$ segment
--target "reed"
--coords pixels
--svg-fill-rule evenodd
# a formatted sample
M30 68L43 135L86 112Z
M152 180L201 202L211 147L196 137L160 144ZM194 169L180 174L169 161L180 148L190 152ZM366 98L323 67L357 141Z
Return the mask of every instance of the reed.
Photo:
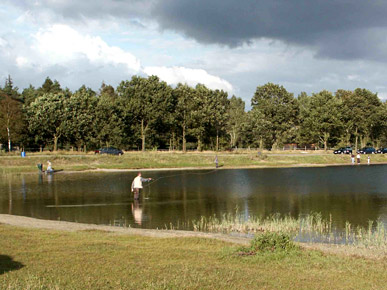
M192 226L194 231L225 233L237 233L247 235L252 235L269 232L290 234L294 240L302 242L317 242L322 243L345 244L366 247L374 247L387 249L387 242L386 225L380 221L370 221L367 228L359 226L355 227L347 221L344 229L340 229L334 226L332 220L331 214L329 219L324 219L320 213L313 213L296 218L289 215L281 216L280 214L276 214L263 218L251 216L246 219L241 215L237 213L235 215L231 214L225 214L220 218L213 216L209 218L205 217L192 221Z

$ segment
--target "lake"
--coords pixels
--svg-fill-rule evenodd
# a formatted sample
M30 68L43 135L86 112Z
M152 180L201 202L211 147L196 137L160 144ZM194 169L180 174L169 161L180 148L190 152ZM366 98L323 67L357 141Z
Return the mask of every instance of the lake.
M163 171L144 171L142 176L154 178L143 190L141 202L134 202L130 187L136 172L92 172L45 174L14 174L0 176L0 213L27 216L43 219L60 220L98 224L120 224L133 227L152 228L163 228L167 225L175 225L198 219L202 216L221 216L226 213L239 213L246 217L251 215L264 217L276 213L297 217L319 211L326 219L332 215L334 225L342 229L347 221L354 225L367 226L369 220L387 222L387 165L363 165L316 168L292 168L193 170Z

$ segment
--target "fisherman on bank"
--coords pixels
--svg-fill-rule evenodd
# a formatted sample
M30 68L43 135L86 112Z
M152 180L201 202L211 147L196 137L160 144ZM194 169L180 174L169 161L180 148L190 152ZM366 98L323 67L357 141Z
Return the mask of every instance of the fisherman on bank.
M361 156L360 158L360 153L358 153L357 156L357 164L360 164L360 160Z
M141 176L141 172L139 172L137 176L138 177L135 177L132 183L131 188L132 192L134 192L134 199L139 201L140 191L143 187L142 184L142 182L146 182L152 180L152 178L142 178Z

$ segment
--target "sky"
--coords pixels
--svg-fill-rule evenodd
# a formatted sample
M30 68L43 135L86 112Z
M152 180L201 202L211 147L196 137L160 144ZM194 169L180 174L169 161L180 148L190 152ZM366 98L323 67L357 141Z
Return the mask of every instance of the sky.
M387 97L387 5L387 0L339 0L133 0L0 0L0 86L4 85L5 80L9 74L20 91L30 85L40 87L47 76L74 91L84 85L98 91L102 83L117 86L122 80L130 80L133 75L147 76L156 75L162 80L173 86L180 82L192 86L201 83L212 89L221 89L244 100L248 109L256 88L269 82L281 85L296 96L302 92L317 93L324 89L333 92L342 89L366 88L376 93L384 101Z

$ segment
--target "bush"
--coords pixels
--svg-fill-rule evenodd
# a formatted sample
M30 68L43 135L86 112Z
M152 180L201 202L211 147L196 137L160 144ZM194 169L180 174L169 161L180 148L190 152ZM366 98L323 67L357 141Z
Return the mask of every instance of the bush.
M287 234L271 232L267 232L257 235L251 242L250 247L241 249L240 253L246 255L254 255L259 252L287 252L292 251L298 249L298 248L292 240L290 236Z

